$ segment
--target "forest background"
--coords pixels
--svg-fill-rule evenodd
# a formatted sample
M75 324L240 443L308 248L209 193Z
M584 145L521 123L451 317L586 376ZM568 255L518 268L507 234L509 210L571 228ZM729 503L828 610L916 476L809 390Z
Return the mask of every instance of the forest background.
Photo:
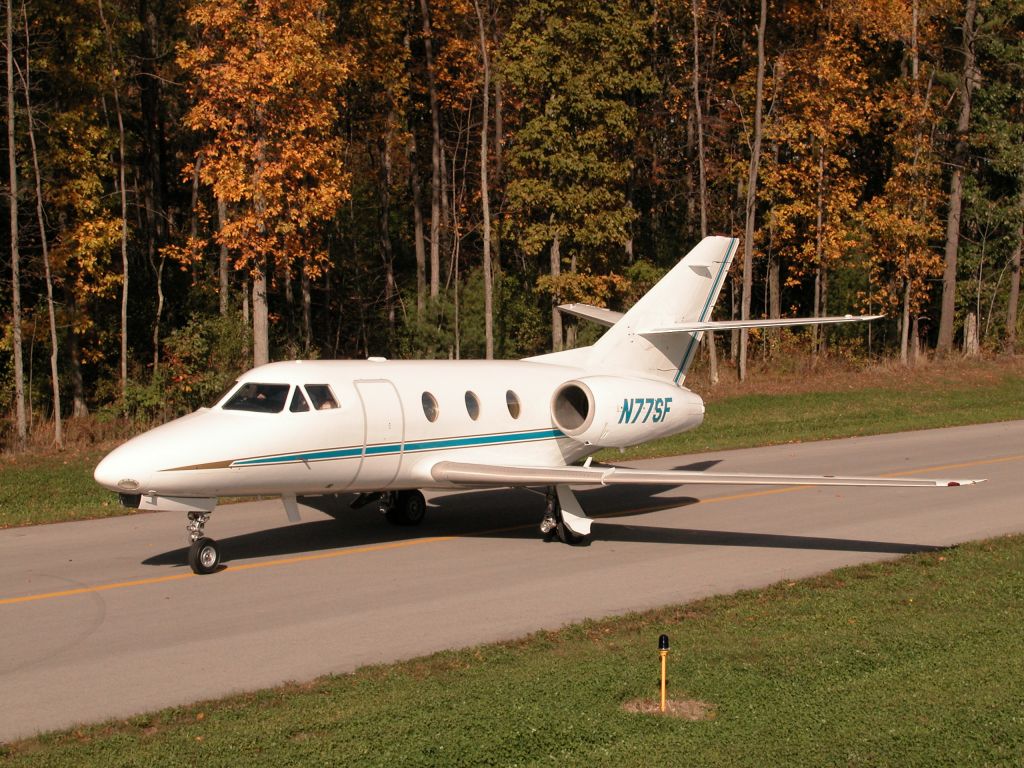
M749 362L795 352L815 358L891 356L910 366L924 355L985 351L1014 354L1020 329L1020 267L1024 222L1024 0L218 0L9 0L5 6L7 202L0 295L0 387L6 403L0 446L17 450L42 429L63 443L63 418L97 414L152 424L209 402L242 370L269 360L299 357L520 357L589 341L597 331L562 319L553 306L566 300L625 308L707 233L738 236L741 250L717 311L724 318L872 312L887 318L855 329L707 336L703 354L714 381L720 361L745 379Z

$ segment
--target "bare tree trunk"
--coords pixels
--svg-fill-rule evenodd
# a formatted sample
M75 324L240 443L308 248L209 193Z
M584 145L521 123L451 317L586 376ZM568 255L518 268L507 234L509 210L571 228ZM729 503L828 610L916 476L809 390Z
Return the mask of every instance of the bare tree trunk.
M311 283L308 271L308 260L304 256L302 268L300 274L300 281L302 304L302 319L304 343L304 356L308 357L312 346L311 305Z
M949 189L943 284L939 329L936 352L947 356L953 350L953 331L959 239L963 186L963 174L968 152L966 137L970 124L972 94L978 77L976 69L974 46L975 40L975 20L978 0L967 0L963 29L964 64L961 87L961 107L957 127L957 140Z
M429 10L427 0L420 0L422 23L427 69L429 100L431 111L432 139L431 213L430 238L430 297L435 300L439 294L440 280L440 227L441 205L441 159L440 116L435 76L432 34Z
M699 206L700 204L700 223L701 239L707 237L707 214L703 116L700 95L700 62L698 0L692 0L691 6L693 25L692 35L693 55L692 94L695 116L695 122L697 145Z
M1006 353L1014 354L1017 338L1017 330L1018 308L1020 293L1022 247L1024 247L1024 224L1020 226L1019 236L1011 260L1010 286L1006 320L1006 338L1004 346ZM1020 194L1020 203L1022 212L1024 212L1024 179L1021 179L1022 186Z
M900 359L902 365L907 366L909 362L910 308L910 299L911 283L908 276L905 281L902 311L900 329Z
M68 352L71 375L72 399L72 418L84 418L90 414L85 396L83 375L82 376L77 333L75 329L75 319L77 312L76 299L72 297L68 303L71 309L70 330L68 337Z
M422 187L416 160L417 154L415 132L411 129L409 133L410 138L407 150L410 168L410 184L411 188L414 223L414 246L416 265L416 275L417 297L416 304L417 318L421 318L425 309L427 287L426 278L426 253L424 245L424 226L422 210Z
M16 445L19 450L24 448L27 438L26 406L22 344L19 237L18 222L18 188L16 154L13 40L13 3L9 0L7 4L6 47L7 89L7 121L9 176L9 200L12 289L12 323L15 401Z
M691 7L693 24L692 35L693 55L692 96L695 115L698 167L698 180L701 240L707 236L707 213L703 115L700 94L700 49L698 0L692 0ZM716 385L719 380L716 342L713 330L703 335L708 355L710 385Z
M752 257L755 226L757 185L762 136L763 95L765 67L765 36L767 13L767 0L761 0L759 23L757 33L757 66L753 139L746 194L745 226L741 315L742 320L749 320L752 289ZM745 381L747 374L748 332L745 328L739 331L739 350L738 373L740 381Z
M414 231L414 249L416 265L416 318L422 319L426 301L426 254L424 242L424 226L422 208L422 185L419 173L417 140L415 128L411 121L407 124L408 138L406 153L410 169L409 180L412 200ZM411 57L410 35L406 33L404 37L404 43L407 54Z
M563 338L562 319L561 314L553 301L551 318L552 322L552 347L553 351L560 351L563 346ZM550 248L550 268L552 277L557 278L561 273L561 261L559 236L555 235Z
M963 351L965 356L974 357L978 356L980 351L979 332L979 320L975 312L972 311L967 314L965 321L965 325L963 343Z
M818 317L826 315L824 309L827 299L827 276L824 256L824 148L819 146L815 241L815 260L816 264L814 305L813 316ZM816 325L812 325L812 353L815 358L824 351L824 331Z
M392 179L392 167L390 150L392 115L388 115L388 127L379 145L380 155L380 164L378 184L379 194L379 234L381 249L381 256L385 274L385 309L387 314L390 334L394 334L396 318L395 307L397 289L394 274L394 262L393 245L390 232L390 195Z
M500 275L502 269L501 258L502 214L500 193L503 183L503 143L504 139L503 116L503 97L501 77L494 83L495 95L494 136L495 170L493 182L499 194L499 208L495 220L495 231L493 239L494 257L495 272ZM496 44L500 46L500 37Z
M227 245L221 241L219 249L218 274L219 278L219 311L221 316L226 316L229 308L229 255ZM227 222L227 207L224 198L217 197L218 229L222 231Z
M483 259L485 334L485 359L494 359L493 321L493 286L491 256L491 231L488 174L488 146L490 83L490 59L487 44L484 17L479 0L473 0L477 16L484 80L483 84L480 165L482 218L483 230Z
M23 82L25 97L26 113L35 181L37 215L43 259L45 280L47 292L47 304L51 347L50 362L53 403L54 425L54 442L58 449L64 449L62 414L58 368L58 346L52 278L42 197L40 173L31 102L30 57L31 49L26 7L23 1L22 8L25 33L26 56Z
M125 396L127 384L127 316L129 281L129 269L127 245L128 236L127 223L126 158L126 148L124 124L120 101L112 38L104 13L103 0L97 0L99 15L104 31L111 69L111 82L119 131L119 181L121 208L121 240L122 274L120 372L121 396Z
M150 233L147 245L149 263L154 272L157 297L157 303L152 336L153 350L153 377L158 374L160 359L160 332L162 316L164 305L164 296L162 284L162 278L166 257L162 252L157 260L154 251L156 247L156 239L152 222L155 210L151 195L147 191L146 200L146 214L150 224L147 228ZM193 185L198 186L198 173L194 173ZM196 206L193 200L193 211Z
M269 363L269 331L266 274L266 260L261 258L259 265L253 270L252 303L253 331L253 363L254 367Z

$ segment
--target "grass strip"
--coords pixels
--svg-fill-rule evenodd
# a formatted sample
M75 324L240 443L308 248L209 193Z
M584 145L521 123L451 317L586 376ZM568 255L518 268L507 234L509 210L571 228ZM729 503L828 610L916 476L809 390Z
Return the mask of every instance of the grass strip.
M695 430L637 446L624 452L606 451L599 457L607 461L625 458L631 459L886 433L1012 420L1024 418L1024 377L1010 373L992 381L960 381L940 382L930 388L892 386L787 394L762 394L742 395L708 403L704 424Z
M0 528L121 515L125 513L114 494L102 488L93 481L92 472L104 453L101 449L63 454L32 455L28 454L4 458L0 463Z
M6 766L350 765L371 766L592 765L851 766L1021 765L1024 748L1024 537L1014 536L906 557L896 561L842 569L817 578L536 634L523 640L452 652L316 681L46 736L0 748ZM656 699L658 675L657 636L664 632L673 640L669 661L670 695L702 700L712 707L711 719L695 722L625 711L622 704L637 698Z

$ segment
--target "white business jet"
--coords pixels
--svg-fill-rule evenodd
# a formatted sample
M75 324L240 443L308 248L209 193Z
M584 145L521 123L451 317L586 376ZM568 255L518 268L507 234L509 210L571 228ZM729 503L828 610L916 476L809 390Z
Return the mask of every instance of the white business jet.
M565 305L561 310L611 327L594 345L515 361L388 361L378 358L355 361L298 361L270 363L246 372L219 402L133 438L103 459L93 475L99 484L118 493L124 506L149 510L175 510L188 513L189 566L199 574L217 571L221 557L218 545L203 532L219 496L280 495L289 520L298 520L297 496L356 493L354 506L376 501L390 523L413 526L423 519L426 507L422 489L546 486L548 501L540 527L542 534L576 544L590 533L591 524L570 488L579 485L650 484L949 486L978 482L970 480L726 474L697 471L659 471L592 465L587 457L601 448L629 446L695 428L703 422L704 401L682 385L703 331L871 320L871 316L713 322L709 319L738 245L735 239L708 236L625 314L583 305Z

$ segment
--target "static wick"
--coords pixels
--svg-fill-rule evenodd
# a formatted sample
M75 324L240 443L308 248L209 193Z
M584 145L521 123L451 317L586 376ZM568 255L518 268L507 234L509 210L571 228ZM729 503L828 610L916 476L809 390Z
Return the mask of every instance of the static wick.
M658 646L661 666L660 695L660 711L665 713L666 709L667 679L667 656L669 652L669 637L663 633L659 638Z

